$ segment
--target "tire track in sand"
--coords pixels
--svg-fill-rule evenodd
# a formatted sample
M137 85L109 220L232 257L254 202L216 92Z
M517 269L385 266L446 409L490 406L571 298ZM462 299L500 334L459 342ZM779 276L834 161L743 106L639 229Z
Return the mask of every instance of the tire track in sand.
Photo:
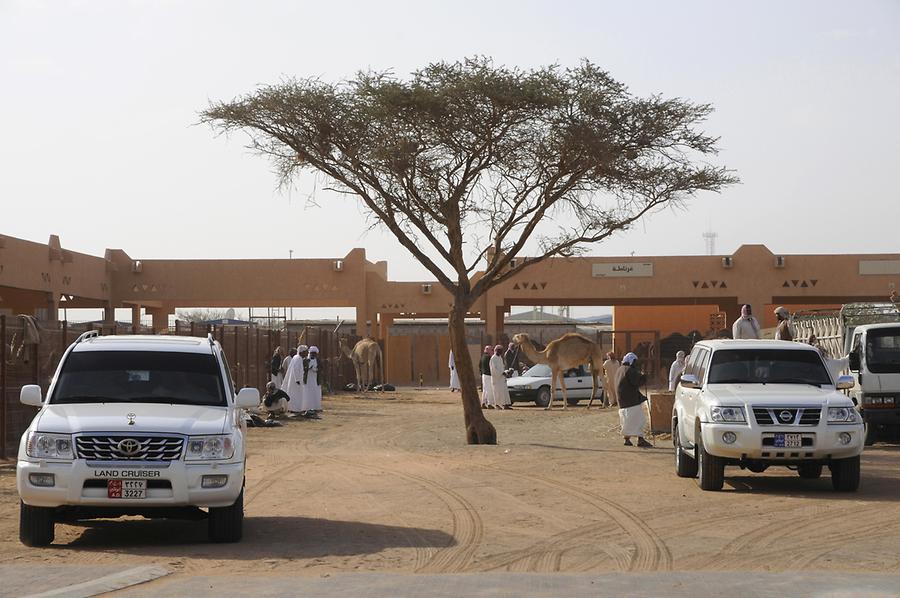
M576 487L564 482L541 476L536 476L485 466L492 471L546 485L565 493L573 495L604 512L620 527L626 532L635 546L635 551L630 560L627 571L667 571L672 569L672 558L671 553L662 538L639 517L614 501L585 490ZM590 526L573 531L577 536L591 533Z
M441 484L425 477L407 472L393 470L380 466L368 465L327 456L324 458L340 463L370 470L383 475L390 475L412 482L435 496L446 505L452 516L452 535L456 543L452 543L436 552L421 565L416 568L416 572L439 573L462 572L471 564L476 550L483 538L484 530L482 519L473 504L456 492Z

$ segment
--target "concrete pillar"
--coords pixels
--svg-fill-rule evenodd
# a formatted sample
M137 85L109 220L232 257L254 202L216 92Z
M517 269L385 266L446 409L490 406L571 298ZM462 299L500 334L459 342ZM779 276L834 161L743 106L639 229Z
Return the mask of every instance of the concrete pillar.
M504 331L505 307L502 305L492 306L488 305L485 311L485 333L490 344L497 344Z
M59 294L55 292L51 292L47 294L47 321L55 321L59 320Z
M104 311L104 323L110 325L115 325L116 320L115 317L115 309L111 302L106 302L103 309Z
M168 320L170 312L165 308L149 308L148 311L152 318L152 326L154 333L164 332L168 330Z
M140 331L141 321L141 305L133 305L131 309L132 332L136 334Z
M390 327L394 320L394 316L386 314L378 313L378 336L382 343L384 364L384 373L385 379L390 370L389 366L391 362L390 349ZM381 380L382 384L388 380Z
M364 306L356 306L356 335L363 337L369 337L370 335L367 319L368 317Z

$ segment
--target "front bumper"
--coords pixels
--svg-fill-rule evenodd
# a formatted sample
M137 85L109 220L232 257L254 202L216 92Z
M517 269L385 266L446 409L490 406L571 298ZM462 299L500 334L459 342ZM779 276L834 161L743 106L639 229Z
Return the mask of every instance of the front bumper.
M536 389L523 389L509 388L509 393L511 402L531 402L537 400L538 390Z
M865 433L863 424L847 425L830 425L821 423L816 426L765 426L724 423L703 423L701 427L704 450L712 455L726 458L780 461L824 460L848 458L861 454L864 445ZM771 439L775 433L801 434L804 446L797 448L774 447L765 440ZM723 437L724 432L734 432L736 441L730 444L724 442ZM844 431L851 435L851 442L845 445L840 443L839 436Z
M19 495L25 504L42 507L81 506L128 508L153 507L225 507L234 503L243 486L244 462L212 463L189 463L178 461L164 463L148 462L89 462L79 459L69 462L34 461L19 459L17 466L17 487ZM146 495L144 499L110 499L102 479L144 479L148 481ZM227 483L221 488L202 488L201 483L202 475L228 475ZM35 486L29 479L30 473L53 474L55 483L53 487Z

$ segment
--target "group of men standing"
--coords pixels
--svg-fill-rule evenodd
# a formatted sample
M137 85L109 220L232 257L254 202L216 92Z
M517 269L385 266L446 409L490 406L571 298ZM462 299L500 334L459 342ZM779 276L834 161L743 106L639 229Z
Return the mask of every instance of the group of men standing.
M319 414L322 410L321 366L318 347L300 344L296 349L291 348L287 356L282 357L282 350L280 346L275 349L270 364L271 381L267 385L266 393L263 398L263 406L270 416L279 413L292 412L311 419L319 419Z

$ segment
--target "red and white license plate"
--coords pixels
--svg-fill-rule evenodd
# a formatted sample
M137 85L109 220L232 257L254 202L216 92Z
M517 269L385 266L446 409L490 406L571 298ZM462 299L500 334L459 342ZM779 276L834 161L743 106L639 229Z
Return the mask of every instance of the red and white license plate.
M113 499L142 499L146 498L147 480L108 480L108 498Z

